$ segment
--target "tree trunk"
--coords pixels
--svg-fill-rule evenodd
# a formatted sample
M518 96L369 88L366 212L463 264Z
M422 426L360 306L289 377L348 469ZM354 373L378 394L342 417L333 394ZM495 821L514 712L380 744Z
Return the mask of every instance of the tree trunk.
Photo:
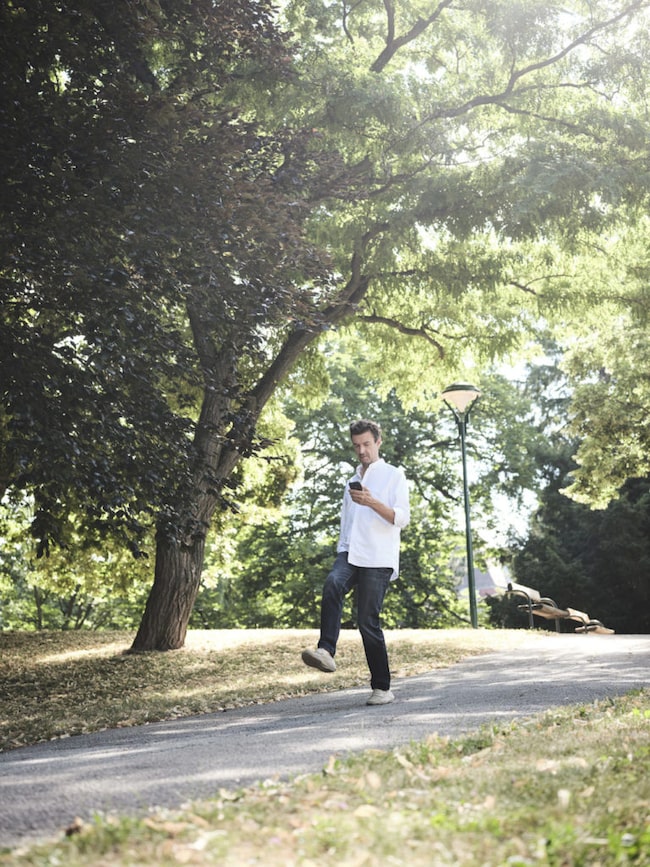
M133 652L157 650L162 651L178 649L183 646L189 621L199 588L204 556L205 537L202 535L193 539L190 545L162 536L157 541L154 581L136 637L131 648Z
M228 389L236 384L237 357L233 351L218 352L204 323L210 319L189 304L188 310L196 348L207 380L195 440L197 457L189 500L180 510L184 527L182 538L159 530L157 539L154 581L138 632L131 648L133 652L178 649L183 646L189 621L198 592L203 565L206 534L219 501L219 489L231 476L242 456L250 448L260 413L296 360L320 332L298 328L290 334L265 373L242 401L237 421L228 429L226 420L232 416ZM369 278L360 273L364 250L385 227L379 225L364 237L352 258L351 277L336 303L322 312L322 320L332 325L341 321L360 301L368 290Z

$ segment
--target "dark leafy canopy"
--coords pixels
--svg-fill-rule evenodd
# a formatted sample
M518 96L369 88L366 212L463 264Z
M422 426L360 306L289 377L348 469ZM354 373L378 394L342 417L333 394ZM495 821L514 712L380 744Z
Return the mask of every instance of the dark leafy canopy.
M143 515L178 508L177 489L190 482L192 430L200 388L208 381L215 399L229 405L267 349L268 335L291 315L313 325L310 279L320 272L319 258L301 236L304 207L282 165L295 159L305 184L317 167L304 165L305 135L283 130L270 137L231 99L234 85L264 88L287 75L287 47L273 23L269 4L253 2L66 3L34 2L3 3L0 24L2 83L0 118L3 144L0 248L2 427L1 483L34 493L38 510L33 532L46 544L59 536L62 515L72 508L86 516L91 536L111 524L137 545Z
M650 483L647 479L629 479L621 490L619 498L602 510L593 510L562 495L554 483L542 492L540 506L533 519L529 536L516 552L513 565L517 580L540 589L562 607L570 606L587 612L590 616L601 620L609 627L623 633L650 633L650 585L647 577L650 564ZM562 470L563 456L559 455L554 467L548 455L548 469L556 471L559 484L567 484L571 477Z

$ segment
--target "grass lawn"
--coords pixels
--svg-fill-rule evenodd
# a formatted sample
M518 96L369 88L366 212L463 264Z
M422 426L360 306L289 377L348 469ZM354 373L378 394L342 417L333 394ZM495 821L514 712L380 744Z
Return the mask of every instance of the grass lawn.
M322 773L236 791L224 791L181 812L153 812L144 819L105 816L50 844L0 852L1 865L163 865L190 864L245 865L459 865L463 867L540 864L561 867L631 864L650 865L650 695L642 693L586 706L565 708L504 726L486 728L456 740L438 738L385 752L371 752L347 761L332 760ZM339 651L340 670L327 678L303 666L298 653L315 642L315 631L193 631L183 650L165 654L126 655L133 635L122 633L0 633L0 742L4 750L51 738L217 710L314 692L367 684L368 676L358 633L344 631ZM494 650L513 650L532 633L525 631L483 630L408 631L387 633L394 677L403 677L450 665L468 656Z

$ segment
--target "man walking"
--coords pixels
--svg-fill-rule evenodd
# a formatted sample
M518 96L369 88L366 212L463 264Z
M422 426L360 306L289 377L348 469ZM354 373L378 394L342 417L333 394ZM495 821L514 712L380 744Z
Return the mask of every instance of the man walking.
M366 704L381 705L394 701L394 695L390 688L390 672L384 635L379 621L386 591L391 580L397 577L399 565L400 532L410 521L409 491L404 471L385 462L379 455L382 439L379 424L364 419L351 423L350 430L352 444L359 462L355 475L349 481L343 496L340 533L335 563L325 582L322 599L320 637L317 649L303 650L302 657L305 664L325 672L336 671L334 658L340 630L344 597L352 587L357 587L358 627L361 634L371 678L372 693Z

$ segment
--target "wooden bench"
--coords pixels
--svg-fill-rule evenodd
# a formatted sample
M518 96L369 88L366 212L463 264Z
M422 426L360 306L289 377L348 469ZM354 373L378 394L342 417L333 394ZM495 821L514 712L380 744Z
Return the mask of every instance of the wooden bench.
M615 630L607 627L599 620L595 619L590 619L587 623L582 626L576 628L575 631L579 633L613 634L615 634Z
M575 628L575 632L587 634L593 633L604 634L614 634L614 630L605 627L601 621L590 618L587 613L569 607L565 609L559 608L555 602L549 597L543 597L536 589L514 582L509 582L507 586L506 595L513 595L525 599L525 603L518 606L519 610L524 610L528 612L529 622L529 627L533 629L535 616L550 620L554 620L557 632L561 632L561 622L569 620L581 624Z
M550 597L542 597L538 590L513 582L508 582L506 595L512 595L517 596L526 600L524 604L518 606L519 610L526 610L528 614L530 628L534 628L534 615L547 619L555 620L556 626L556 630L560 632L560 620L565 616L563 612Z

